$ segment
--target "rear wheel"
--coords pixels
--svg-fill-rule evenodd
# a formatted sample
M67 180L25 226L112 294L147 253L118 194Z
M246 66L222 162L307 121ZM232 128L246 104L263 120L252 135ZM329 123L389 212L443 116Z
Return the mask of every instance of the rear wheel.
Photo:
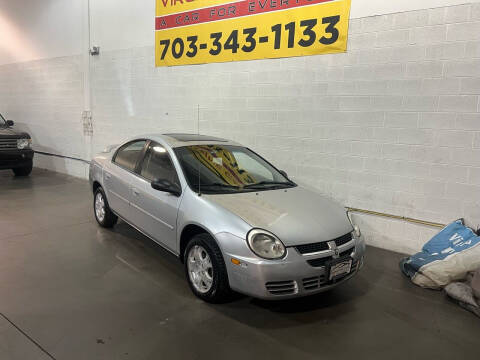
M230 300L232 296L232 292L229 286L227 272L222 253L215 241L209 234L197 234L191 239L187 245L184 257L186 276L191 289L195 295L206 302L215 303L222 303Z
M28 164L22 167L12 169L13 173L14 171L15 176L29 176L32 171L33 167L33 163L31 160Z
M113 213L109 207L105 194L102 188L98 187L94 194L94 211L95 217L99 225L106 228L110 228L114 226L118 221L118 217Z

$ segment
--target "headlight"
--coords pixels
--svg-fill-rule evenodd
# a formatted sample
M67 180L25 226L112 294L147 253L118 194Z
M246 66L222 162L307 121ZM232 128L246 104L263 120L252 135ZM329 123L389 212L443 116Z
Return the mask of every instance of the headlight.
M27 139L23 138L25 139L18 139L17 142L17 148L20 149L27 149L31 147L32 140L31 139Z
M248 233L247 237L247 241L250 248L254 253L260 257L267 259L277 259L281 258L285 255L286 251L285 247L281 241L277 237L271 233L265 230L257 229L253 229Z

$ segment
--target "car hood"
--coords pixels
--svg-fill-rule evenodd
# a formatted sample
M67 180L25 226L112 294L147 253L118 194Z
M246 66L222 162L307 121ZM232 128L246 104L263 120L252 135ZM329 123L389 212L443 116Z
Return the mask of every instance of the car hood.
M337 203L314 191L299 186L294 188L234 194L201 195L241 218L254 228L261 228L271 232L281 239L286 246L290 246L331 240L352 231L353 229L346 214L346 209Z
M9 128L0 127L0 138L15 138L13 139L29 137L28 134L24 133L17 132Z

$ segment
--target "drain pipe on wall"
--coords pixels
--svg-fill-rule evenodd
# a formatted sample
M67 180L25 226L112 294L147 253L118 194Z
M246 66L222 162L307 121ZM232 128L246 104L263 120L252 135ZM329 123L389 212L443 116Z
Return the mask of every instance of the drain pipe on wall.
M443 228L447 225L444 224L428 221L413 218L402 216L385 213L368 210L356 208L347 207L347 213L358 213L381 217L405 221L411 223L433 227L438 228Z
M98 52L92 52L90 48L91 46L90 0L88 0L83 2L83 15L81 52L83 56L83 80L84 100L82 116L83 125L84 147L84 156L87 160L91 160L92 155L93 119L92 120L91 101L91 65L90 63L92 54L97 56Z
M56 157L66 159L73 160L85 163L86 164L90 164L90 161L84 159L73 157L57 154L34 150L35 153L47 156Z

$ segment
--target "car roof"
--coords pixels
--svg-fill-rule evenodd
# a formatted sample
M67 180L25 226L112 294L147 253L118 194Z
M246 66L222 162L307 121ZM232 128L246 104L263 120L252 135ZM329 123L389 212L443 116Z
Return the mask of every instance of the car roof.
M171 133L167 134L163 135L166 136L173 138L178 141L186 142L197 141L213 141L228 142L228 140L211 136L197 134L177 133Z
M212 136L196 134L180 133L169 133L167 134L148 134L143 136L143 138L147 138L153 140L153 141L166 142L169 146L173 148L192 145L222 144L225 145L241 145L231 140L216 137Z

